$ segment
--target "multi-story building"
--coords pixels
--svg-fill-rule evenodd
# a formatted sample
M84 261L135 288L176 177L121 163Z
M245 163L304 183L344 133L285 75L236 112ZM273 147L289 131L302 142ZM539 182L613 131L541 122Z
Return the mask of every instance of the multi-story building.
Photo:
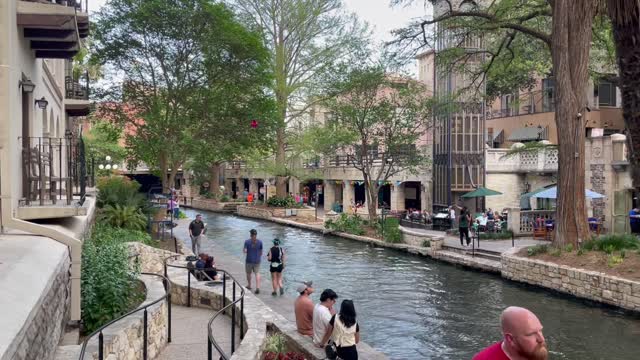
M94 201L83 201L84 170L81 144L74 126L74 118L89 113L88 79L73 68L72 59L82 46L82 39L88 35L89 25L86 1L47 1L3 0L0 4L0 268L1 303L3 331L0 335L0 358L51 358L67 320L80 320L80 270L82 239Z

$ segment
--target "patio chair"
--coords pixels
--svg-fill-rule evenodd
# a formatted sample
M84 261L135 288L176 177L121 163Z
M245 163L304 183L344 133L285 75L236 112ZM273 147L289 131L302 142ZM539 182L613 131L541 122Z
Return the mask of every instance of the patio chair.
M542 239L546 239L547 235L545 223L543 219L539 218L533 222L533 235L534 239L540 238Z
M488 232L496 232L496 225L494 220L489 220L487 221L486 230Z

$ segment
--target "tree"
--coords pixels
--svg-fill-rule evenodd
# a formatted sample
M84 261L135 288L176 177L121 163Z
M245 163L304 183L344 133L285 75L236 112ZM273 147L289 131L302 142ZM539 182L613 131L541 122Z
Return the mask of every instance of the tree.
M286 195L286 175L288 177L286 153L288 123L294 118L303 114L317 102L308 100L313 97L315 91L322 88L322 77L331 71L332 65L358 49L359 41L366 32L358 23L355 17L345 15L341 0L232 0L234 4L243 12L252 24L262 30L265 40L271 51L271 64L275 80L272 90L276 100L276 118L275 134L276 142L275 155L276 195L282 197Z
M342 155L350 165L361 171L364 181L370 219L375 219L379 192L382 185L395 175L402 172L424 170L429 162L428 148L426 144L427 133L431 123L431 99L426 96L426 90L422 84L404 77L390 75L380 66L370 66L360 69L355 69L348 73L344 80L335 85L335 96L325 104L335 119L320 128L312 129L311 137L315 138L316 146L319 151L328 155Z
M102 161L107 156L111 156L113 163L119 164L126 156L126 150L121 146L120 141L122 134L122 128L111 122L103 119L97 119L95 113L91 119L92 125L88 133L84 138L87 151L87 158Z
M640 3L636 1L621 1L607 0L608 12L612 24L619 72L618 85L621 91L622 99L623 116L627 130L627 141L629 149L633 182L636 188L640 188L640 64L640 45Z
M202 125L209 121L210 100L221 96L225 88L231 81L225 77L231 66L248 63L235 60L240 50L252 52L237 44L249 40L248 31L239 24L230 10L222 4L213 4L205 0L150 0L141 2L132 0L111 0L97 16L94 59L112 70L109 75L113 87L106 89L104 97L113 101L110 107L117 118L126 123L125 130L126 142L131 160L143 161L159 171L165 191L173 184L177 172L197 149L198 141L203 133ZM260 41L254 41L247 47L255 50ZM256 59L247 59L246 53L242 53L242 59L250 62ZM167 19L180 19L180 21L167 21Z
M591 46L593 23L601 5L598 1L584 0L504 0L492 2L487 6L478 5L472 1L463 1L461 6L456 6L452 0L435 1L444 11L434 19L419 21L413 31L406 29L398 33L400 43L426 39L425 31L433 24L438 24L439 36L460 44L471 37L482 37L484 41L483 48L475 52L488 55L480 68L483 75L478 81L484 81L484 77L495 62L515 60L512 46L515 40L521 37L544 46L551 53L552 72L555 82L555 118L559 140L558 190L555 244L562 245L567 242L577 244L588 237L584 191L585 167L585 117L587 102L586 88L589 78L589 53ZM473 58L473 52L466 52L454 60L455 65Z

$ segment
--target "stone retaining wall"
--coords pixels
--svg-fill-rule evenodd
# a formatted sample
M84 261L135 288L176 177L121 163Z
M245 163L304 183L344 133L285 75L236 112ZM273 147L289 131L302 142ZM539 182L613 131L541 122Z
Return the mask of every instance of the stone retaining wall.
M508 251L502 255L502 276L508 279L543 287L579 297L604 303L635 311L640 311L640 282L628 280L598 272L574 268L544 261L520 257L515 255L518 249Z
M20 335L16 336L13 343L9 345L1 360L10 359L20 360L25 359L41 359L45 360L52 359L54 354L50 351L57 346L63 334L65 326L70 318L70 259L67 253L61 260L55 271L51 273L50 286L43 292L39 302L40 306L34 306L30 319L25 324Z
M241 216L269 220L272 218L272 212L267 209L262 208L258 207L246 206L238 206L237 210L237 214Z
M143 360L143 311L139 311L111 325L103 331L104 339L104 352L106 360ZM162 301L149 307L147 316L148 332L148 359L154 359L166 345L168 336L168 311L166 301ZM143 274L140 278L144 283L146 288L146 299L142 306L162 297L165 293L161 278ZM56 360L79 360L81 345L59 346L54 356ZM94 336L88 343L85 354L85 358L96 359L98 354L98 337Z
M223 212L227 213L234 212L238 206L248 204L245 202L230 202L224 203L218 202L214 200L208 199L194 199L188 202L182 206L189 207L216 212Z

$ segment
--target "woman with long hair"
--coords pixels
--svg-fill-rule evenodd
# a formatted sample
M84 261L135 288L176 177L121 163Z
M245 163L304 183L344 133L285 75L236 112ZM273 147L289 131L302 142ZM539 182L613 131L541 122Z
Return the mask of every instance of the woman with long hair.
M280 247L280 241L277 237L273 241L273 247L269 251L267 258L270 263L270 270L272 281L273 290L272 295L276 296L278 293L278 288L281 296L284 294L282 275L282 272L284 268L285 254L284 249Z
M325 345L330 337L336 345L337 354L341 360L358 360L358 354L356 345L360 340L359 326L357 322L355 307L352 300L343 300L341 305L339 314L333 316L330 321L321 345Z

